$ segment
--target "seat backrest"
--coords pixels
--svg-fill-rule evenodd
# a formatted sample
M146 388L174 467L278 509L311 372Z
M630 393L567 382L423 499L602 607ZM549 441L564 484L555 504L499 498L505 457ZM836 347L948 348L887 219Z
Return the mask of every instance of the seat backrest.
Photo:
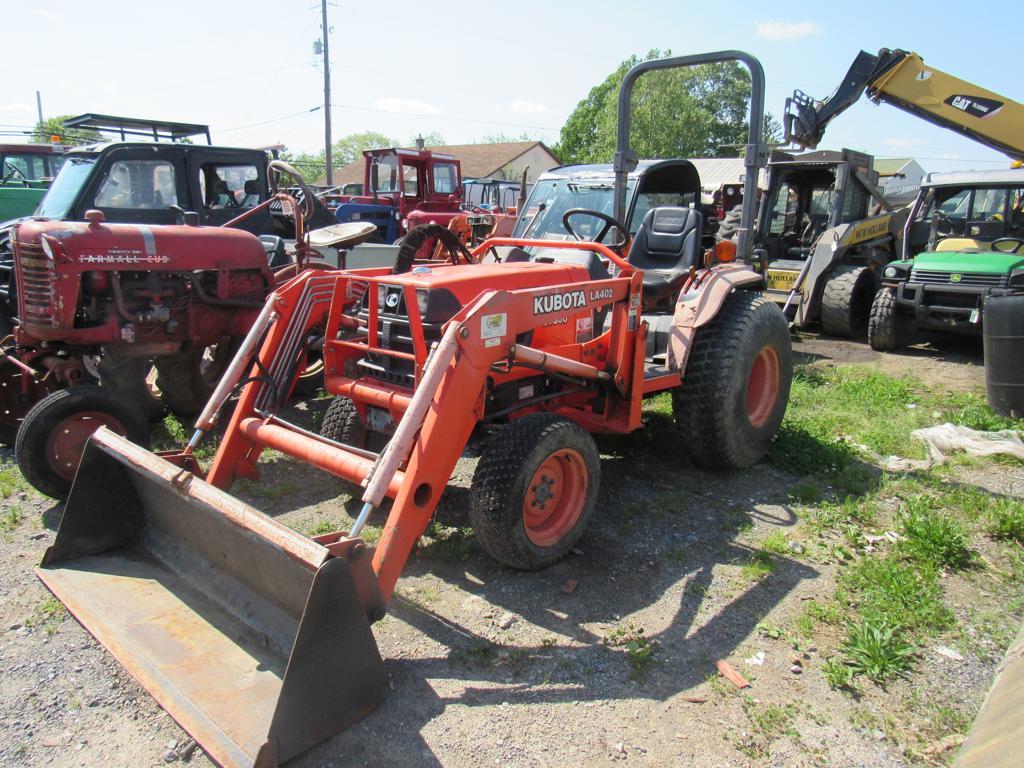
M684 272L689 270L690 266L699 267L701 263L701 240L704 226L703 215L695 209L676 207L658 207L647 212L632 243L627 259L630 264L645 271L658 270L673 272Z

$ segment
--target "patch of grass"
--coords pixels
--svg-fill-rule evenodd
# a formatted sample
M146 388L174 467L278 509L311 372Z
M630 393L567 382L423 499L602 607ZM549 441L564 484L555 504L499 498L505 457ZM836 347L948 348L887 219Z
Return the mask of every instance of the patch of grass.
M941 568L958 570L968 566L973 558L967 543L967 534L962 525L951 516L935 509L935 500L929 496L918 496L907 500L901 518L901 530L904 537L898 544L899 551L910 558Z
M19 492L31 489L16 465L0 465L0 499L7 499Z
M1015 420L1001 416L993 412L981 397L972 393L950 393L944 397L940 407L941 419L977 430L988 431L1011 429L1024 430L1024 420Z
M34 629L42 629L46 635L53 635L60 627L68 616L68 612L62 603L55 598L49 597L37 606L30 617L26 620L25 624Z
M844 663L851 671L853 676L862 675L876 683L883 684L894 677L907 676L911 670L916 652L914 647L901 636L900 628L885 621L862 620L850 626L847 639L841 647L845 657Z
M787 536L781 531L775 530L767 535L760 543L761 548L767 552L779 555L792 555L793 553L789 548Z
M337 523L327 520L321 520L307 530L307 536L318 536L334 532L340 529Z
M805 480L798 483L791 488L788 495L790 499L802 504L812 504L818 502L823 498L822 489L818 483L809 480Z
M678 545L673 545L664 552L664 556L673 563L680 564L685 564L687 557L687 550L685 547Z
M449 653L448 659L466 664L473 663L484 666L489 666L495 661L498 655L498 646L484 638L478 638L468 646L461 648L452 648Z
M774 572L776 568L776 563L768 553L760 551L752 552L750 559L741 567L740 575L743 579L754 582L759 581Z
M833 625L839 625L843 620L843 614L837 602L831 600L823 603L818 603L815 599L807 602L804 609L804 615L813 622L816 622Z
M3 512L2 516L0 516L0 532L9 533L13 531L22 522L22 514L19 506L12 506Z
M796 709L792 704L783 705L758 703L751 696L744 696L742 707L750 725L750 733L735 744L737 750L750 758L759 759L767 757L773 741L783 734L793 733L793 722Z
M893 556L882 558L864 557L840 576L839 582L845 591L836 597L850 601L863 620L878 624L884 622L914 632L931 632L946 629L954 624L954 616L943 606L937 571L924 565L903 562Z
M851 496L847 496L839 502L823 503L813 508L807 518L807 525L812 531L819 533L850 524L863 525L871 525L877 517L876 503L873 499Z
M425 555L429 555L440 559L465 561L471 558L472 552L473 529L469 527L456 527L446 526L434 520L427 529L422 540L421 552Z
M986 530L993 539L1013 541L1024 544L1024 505L1018 501L1009 499L997 499L989 508Z
M633 670L633 676L642 678L654 660L657 646L657 642L646 637L644 628L636 626L631 622L627 622L614 628L602 641L606 646L623 649Z

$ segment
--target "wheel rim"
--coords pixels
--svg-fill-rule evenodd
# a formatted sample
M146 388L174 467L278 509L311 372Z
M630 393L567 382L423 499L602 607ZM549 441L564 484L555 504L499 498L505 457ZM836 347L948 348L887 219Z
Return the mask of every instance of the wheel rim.
M51 470L62 478L69 481L73 479L87 439L101 426L105 426L121 435L125 435L127 431L122 422L112 415L101 411L81 411L73 414L58 423L47 438L47 462Z
M586 464L580 453L571 449L561 449L548 456L535 471L526 489L526 497L523 503L523 512L525 531L531 542L540 547L549 547L561 540L578 522L582 514L589 485L589 475Z
M747 391L747 414L752 425L756 427L763 426L774 409L778 396L781 378L779 356L772 346L765 346L758 354L753 363L748 380Z

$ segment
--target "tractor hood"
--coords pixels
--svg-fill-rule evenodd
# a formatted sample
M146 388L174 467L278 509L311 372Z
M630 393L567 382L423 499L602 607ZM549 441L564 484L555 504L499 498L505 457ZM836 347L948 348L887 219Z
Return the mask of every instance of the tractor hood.
M1024 267L1024 253L1007 254L990 251L975 253L947 252L923 252L914 258L914 269L947 272L960 272L1001 275L1007 274L1014 269Z

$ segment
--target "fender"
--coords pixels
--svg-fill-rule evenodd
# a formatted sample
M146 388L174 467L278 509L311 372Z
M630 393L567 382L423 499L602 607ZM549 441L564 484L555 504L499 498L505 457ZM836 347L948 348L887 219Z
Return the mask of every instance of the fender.
M718 266L702 274L698 273L683 286L676 304L669 340L668 361L669 368L684 373L687 359L698 329L716 317L729 294L735 289L763 284L763 277L746 265Z

